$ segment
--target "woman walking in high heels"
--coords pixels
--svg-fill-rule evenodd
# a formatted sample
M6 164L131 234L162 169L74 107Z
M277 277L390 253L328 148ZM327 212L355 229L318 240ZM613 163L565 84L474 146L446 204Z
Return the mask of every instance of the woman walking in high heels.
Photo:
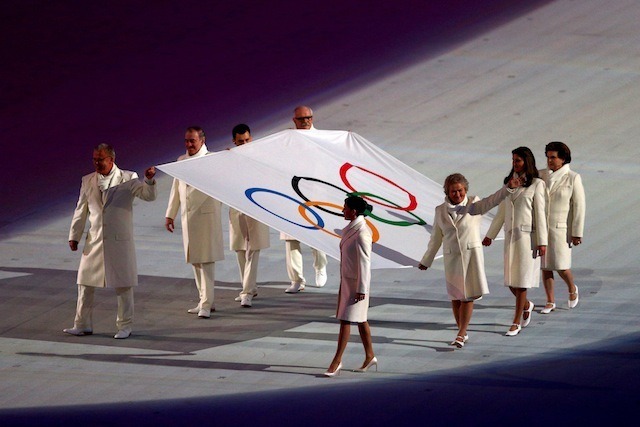
M546 189L544 181L540 179L534 156L529 147L520 147L512 150L512 167L504 182L506 183L514 177L522 179L522 186L509 195L499 206L498 211L483 241L483 246L489 246L499 233L500 229L504 224L504 283L515 297L515 310L512 325L506 333L507 336L515 336L531 322L534 305L527 297L527 289L540 286L540 258L545 255L547 245L548 233L546 217Z
M336 317L340 322L340 328L336 353L328 369L323 375L332 377L338 374L342 368L341 360L350 335L350 323L357 323L359 332L365 351L365 359L361 367L354 371L363 373L373 366L377 367L378 362L373 350L370 329L367 319L369 303L370 279L370 259L372 244L372 234L364 219L366 212L371 212L372 208L363 198L356 196L348 196L344 203L343 214L345 219L351 222L342 230L340 246L341 257L340 268L341 276Z

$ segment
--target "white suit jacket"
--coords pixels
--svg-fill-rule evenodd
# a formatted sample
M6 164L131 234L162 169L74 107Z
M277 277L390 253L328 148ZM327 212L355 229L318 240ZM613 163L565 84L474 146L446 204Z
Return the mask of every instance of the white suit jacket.
M98 184L98 174L94 172L83 177L79 197L70 226L69 241L80 241L88 218L89 226L79 268L77 281L80 285L99 287L125 287L136 286L138 282L136 256L133 235L133 218L132 205L135 197L152 202L156 197L156 185L140 182L136 173L117 169L113 178L113 186L109 188L104 202Z
M546 215L546 187L542 179L534 178L532 184L528 187L518 188L499 205L498 211L487 233L487 237L495 239L500 229L504 225L505 238L504 245L504 280L506 286L521 288L539 287L540 273L540 257L533 259L533 251L539 246L547 246L548 234Z
M221 213L221 203L217 200L188 185L180 180L174 178L165 217L175 219L180 207L183 243L186 262L191 264L215 262L224 259L224 254ZM201 151L193 156L207 155L206 145L202 145ZM179 157L178 161L183 160L190 157L186 154Z
M230 249L234 251L243 250L250 250L254 251L268 248L270 245L269 227L266 225L230 207L229 212L229 225Z
M549 234L547 252L542 262L542 268L552 270L563 270L571 268L571 237L583 237L586 206L584 189L580 175L570 169L569 165L567 164L552 173L557 175L552 182L550 178L550 171L546 169L539 171L547 186L547 194L548 198L547 215Z
M448 296L452 300L466 300L484 295L489 293L484 266L484 259L480 227L483 215L497 205L510 193L505 186L492 195L481 200L476 196L468 196L468 203L463 209L459 211L454 222L448 211L446 202L436 207L434 223L428 247L421 261L422 265L430 267L440 247L443 246L444 269Z
M369 303L370 283L371 278L370 259L372 247L372 234L367 226L363 216L359 216L343 229L340 245L341 256L340 261L340 285L336 318L352 322L363 322L367 320L367 316ZM355 303L354 299L357 293L365 294L365 298Z

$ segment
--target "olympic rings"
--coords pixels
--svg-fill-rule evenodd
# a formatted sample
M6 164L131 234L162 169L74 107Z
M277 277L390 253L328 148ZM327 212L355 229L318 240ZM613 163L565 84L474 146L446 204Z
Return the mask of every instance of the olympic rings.
M365 218L365 221L372 233L372 242L374 243L378 241L380 237L380 234L378 230L370 221ZM327 206L342 209L339 205L332 203L328 202L312 201L308 201L304 204L316 207L320 209L319 205L320 206ZM313 223L310 219L306 213L306 209L301 205L297 208L301 216L310 223L313 224ZM316 228L326 233L335 237L340 238L341 236L328 230L321 228L316 224L314 224Z
M303 203L287 195L277 191L264 188L250 188L245 191L246 197L255 204L259 207L275 216L288 222L295 225L308 229L312 229L324 228L324 222L322 218L314 211L308 207ZM268 209L260 204L253 198L253 194L257 192L264 192L279 195L296 203L302 208L309 210L313 214L317 221L316 225L309 226L297 223L286 218Z
M306 180L323 184L342 192L345 197L350 195L361 196L372 203L390 209L403 211L415 218L415 222L403 220L399 221L394 221L380 217L368 211L366 213L369 218L394 226L405 227L415 225L421 226L426 225L425 221L412 212L418 205L416 197L404 188L384 176L364 168L347 162L342 165L339 170L340 178L350 191L328 182L313 177L293 176L291 186L295 192L304 202L288 195L271 189L255 187L246 190L245 194L248 199L262 209L287 222L309 230L320 230L332 236L340 238L340 235L325 229L325 223L322 218L313 208L332 215L342 217L342 206L335 203L311 200L303 194L300 188L300 181ZM408 204L403 207L393 201L369 192L357 191L347 178L347 173L353 167L378 178L404 192L408 197ZM255 200L254 195L257 191L277 195L294 202L298 205L298 213L309 225L298 223L280 215L262 205ZM373 243L380 239L380 233L370 220L364 219L371 230ZM340 212L333 211L324 207L336 209ZM311 219L308 212L312 214L315 220Z

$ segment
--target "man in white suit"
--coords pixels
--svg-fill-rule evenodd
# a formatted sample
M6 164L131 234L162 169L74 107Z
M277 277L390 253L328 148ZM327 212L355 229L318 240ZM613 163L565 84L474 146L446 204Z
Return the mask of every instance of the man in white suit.
M280 239L286 241L286 263L288 275L291 283L289 287L284 291L287 293L296 293L304 290L306 283L303 273L303 263L300 242L289 235L281 232ZM311 131L315 130L313 123L313 111L307 106L299 106L294 109L293 121L297 130ZM316 274L316 287L322 287L326 284L327 278L326 268L327 262L326 254L312 247L312 251L314 258L314 267Z
M257 272L260 250L268 248L270 244L269 228L264 224L230 207L229 213L230 227L230 249L236 252L242 287L240 294L235 300L240 302L242 307L251 307L253 297L257 296ZM246 124L237 124L232 131L232 138L234 145L239 146L246 144L252 141L250 129Z
M224 259L221 217L221 203L180 180L174 179L165 216L165 227L170 232L174 232L174 221L180 207L181 215L182 235L186 262L192 264L195 277L195 281L199 296L199 305L186 311L191 314L197 314L199 318L210 318L211 312L215 310L214 304L215 262ZM205 134L202 128L194 126L186 129L185 140L186 153L178 158L178 161L190 158L196 158L205 156L208 152L205 142Z
M118 304L116 323L118 331L113 338L120 339L128 338L131 334L134 310L133 287L138 284L136 257L133 236L133 220L132 205L135 197L151 202L156 199L155 168L151 167L146 170L144 183L139 181L136 173L119 169L115 163L115 152L109 144L100 144L94 149L93 158L95 172L83 177L79 199L72 219L69 236L69 246L72 251L77 251L79 242L84 232L87 218L90 222L77 276L78 294L76 313L73 328L63 329L65 333L78 336L93 334L92 321L92 313L95 287L110 287L115 288Z

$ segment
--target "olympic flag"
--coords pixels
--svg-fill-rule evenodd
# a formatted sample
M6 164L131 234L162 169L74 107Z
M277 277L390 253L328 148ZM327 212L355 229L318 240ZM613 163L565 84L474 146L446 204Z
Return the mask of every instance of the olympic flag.
M157 166L161 170L232 207L339 260L340 232L347 224L341 213L345 197L352 193L364 197L374 208L366 220L373 234L372 268L395 268L416 266L426 250L434 214L434 208L442 202L444 197L442 186L409 167L357 134L346 131L303 130L285 130L241 146L200 157Z

